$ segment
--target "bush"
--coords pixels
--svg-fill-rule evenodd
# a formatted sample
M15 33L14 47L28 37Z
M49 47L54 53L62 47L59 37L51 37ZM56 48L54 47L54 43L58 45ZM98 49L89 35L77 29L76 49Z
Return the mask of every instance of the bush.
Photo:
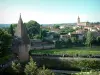
M60 59L61 60L57 59L41 58L43 59L39 58L34 58L34 59L37 63L39 66L45 65L46 68L55 69L60 69L61 71L61 69L65 70L63 69L68 70L80 70L78 71L86 69L88 70L93 69L100 69L100 61L96 60L80 60L82 59L78 60L62 60Z
M100 62L100 61L92 60L81 60L77 61L72 61L71 66L74 67L78 68L82 70L86 69L84 70L88 69L86 70L95 69L100 69L100 64L99 66Z
M28 65L27 63L25 67L19 63L13 62L12 63L12 68L9 70L5 72L7 72L14 75L23 75L21 74L26 75L54 75L54 74L51 70L47 69L43 66L43 68L38 68L36 62L33 61L32 57L30 57L30 62L29 60ZM8 71L13 71L11 72ZM24 70L24 68L25 68L25 69Z
M21 67L22 68L20 63L18 63L12 62L12 68L18 75L21 71Z
M36 67L36 62L33 61L32 56L30 59L30 63L29 61L27 65L26 63L25 70L24 71L26 75L36 75L37 65Z
M37 71L38 74L36 75L54 75L54 73L50 70L45 68L45 66L43 66L43 68L38 69L38 73Z
M71 75L100 75L100 72L98 71L94 71L92 70L88 72L82 72L74 74Z

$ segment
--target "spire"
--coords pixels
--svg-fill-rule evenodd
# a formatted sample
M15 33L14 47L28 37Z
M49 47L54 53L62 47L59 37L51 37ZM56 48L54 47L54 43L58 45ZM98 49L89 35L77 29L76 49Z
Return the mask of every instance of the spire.
M77 22L79 25L80 21L80 17L78 16Z
M26 27L23 23L21 16L21 12L20 15L16 29L15 36L16 36L22 39L25 44L29 44L29 40Z
M20 15L19 19L18 24L23 24L23 22L21 16L21 12Z
M80 17L78 15L78 19L80 19Z
M21 17L21 12L20 14L20 19Z

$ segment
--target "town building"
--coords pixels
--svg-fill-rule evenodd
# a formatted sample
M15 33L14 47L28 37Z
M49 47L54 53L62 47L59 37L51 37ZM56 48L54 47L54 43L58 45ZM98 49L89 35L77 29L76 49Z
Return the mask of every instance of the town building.
M80 26L85 26L89 25L89 22L82 22L80 21L80 17L78 15L77 21L77 25Z

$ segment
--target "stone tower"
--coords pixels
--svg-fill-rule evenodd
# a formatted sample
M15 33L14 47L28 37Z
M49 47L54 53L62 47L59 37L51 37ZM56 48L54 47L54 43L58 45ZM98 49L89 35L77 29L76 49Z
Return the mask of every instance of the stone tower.
M78 15L77 24L81 23L80 22L80 17Z
M14 40L15 38L14 43L14 52L18 55L18 59L21 61L27 61L29 58L29 54L30 44L30 40L29 40L26 27L23 23L21 16L21 13L19 19L16 29L15 34L15 36Z

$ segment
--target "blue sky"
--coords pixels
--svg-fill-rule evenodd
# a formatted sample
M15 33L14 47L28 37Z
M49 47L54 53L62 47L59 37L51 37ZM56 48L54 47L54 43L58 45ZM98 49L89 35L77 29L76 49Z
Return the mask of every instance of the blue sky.
M30 20L34 20L41 24L45 24L49 23L47 24L56 23L70 23L77 22L77 17L80 16L82 22L84 21L88 21L93 22L100 21L100 0L0 0L0 23L17 23L19 16L20 12L22 15L22 17L24 22L28 22Z

